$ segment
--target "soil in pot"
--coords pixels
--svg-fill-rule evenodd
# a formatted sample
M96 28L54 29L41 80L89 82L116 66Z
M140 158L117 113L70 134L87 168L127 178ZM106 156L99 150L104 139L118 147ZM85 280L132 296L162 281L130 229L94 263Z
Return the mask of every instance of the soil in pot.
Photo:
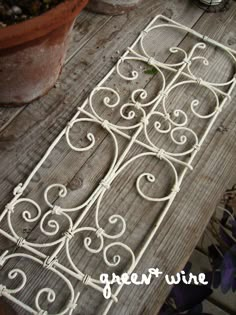
M42 14L64 1L65 0L0 0L0 27L4 27L5 26L14 24L27 20L31 18Z
M116 15L123 14L131 10L136 8L142 1L143 0L90 0L90 1L87 7L90 10L99 13L111 15Z

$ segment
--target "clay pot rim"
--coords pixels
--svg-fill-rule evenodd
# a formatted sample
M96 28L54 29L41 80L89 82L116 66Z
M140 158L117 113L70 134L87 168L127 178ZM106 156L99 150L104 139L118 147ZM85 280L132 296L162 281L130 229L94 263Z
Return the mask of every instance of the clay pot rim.
M8 48L10 47L19 45L41 37L51 32L56 29L60 26L75 18L78 14L85 6L89 0L66 0L55 7L44 13L38 16L22 22L12 25L0 29L0 49Z

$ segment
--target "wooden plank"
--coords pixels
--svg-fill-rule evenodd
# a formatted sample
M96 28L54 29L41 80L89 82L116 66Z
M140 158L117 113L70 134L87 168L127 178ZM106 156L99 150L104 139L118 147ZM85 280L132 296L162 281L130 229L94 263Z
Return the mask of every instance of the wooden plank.
M20 108L17 108L19 109L13 108L1 108L0 113L0 132L4 130L17 116L21 112L24 110L24 107Z
M91 13L86 10L83 10L77 18L72 34L71 44L70 45L67 53L66 64L93 38L110 20L112 17L104 15L100 15Z
M158 235L157 239L149 253L144 258L142 262L142 266L149 265L157 266L163 269L166 273L170 274L182 269L193 249L196 245L199 238L203 232L216 204L220 198L222 193L228 187L230 179L235 178L235 171L234 159L236 151L234 143L235 135L235 120L233 117L234 108L231 106L219 120L218 123L229 127L230 132L222 136L214 129L204 146L207 150L199 154L200 161L197 157L197 165L193 173L188 177L183 186L184 195L177 197L176 203L173 206L174 211L170 213ZM165 284L161 283L153 282L151 289L134 288L133 292L127 290L123 294L123 300L131 315L134 311L138 314L157 314L166 296L170 289ZM224 37L230 29L235 23L235 4L233 10L218 18L219 15L214 15L214 26L212 23L212 16L204 15L194 27L198 31L203 32L207 29L211 29L211 36L217 40L225 41ZM137 296L132 302L133 308L128 306L128 301L125 302L125 295ZM137 308L138 301L142 297L142 304ZM117 313L121 310L118 305L116 308ZM211 28L206 26L211 24Z
M195 17L196 12L191 11L192 9L190 6L189 9L190 11L188 12L191 12L191 19L190 16L186 16L186 24L193 23L193 15L197 20L198 16ZM156 211L155 213L154 208L152 212L152 217L155 216ZM132 213L130 210L130 215L132 215ZM151 219L153 218L149 218L149 220ZM129 24L127 27L130 26ZM160 7L156 8L159 9L159 8ZM108 33L107 31L106 34ZM156 7L156 4L155 5ZM154 168L154 165L153 166ZM122 185L122 182L121 183ZM30 268L29 269L30 271Z
M128 313L129 310L127 308L128 305L124 306L123 304L122 313L125 309ZM139 304L141 303L134 303L137 307L141 307L142 305ZM134 210L135 212L135 208L132 208L130 212L130 216ZM145 217L146 217L148 213L146 212L148 211L144 211L145 215ZM153 211L152 216L155 216L155 213L153 208ZM118 311L117 309L117 313L118 315ZM151 313L147 313L145 314L149 314ZM137 203L134 204L137 205ZM140 309L143 310L143 309L144 308ZM140 314L142 314L141 311ZM127 289L126 292L127 294ZM154 314L153 312L152 314ZM120 310L121 312L121 309Z
M221 192L227 187L229 182L236 174L235 166L233 161L236 151L233 139L234 131L227 137L227 145L225 139L216 140L216 138L208 144L208 148L202 157L195 170L187 179L181 191L184 191L184 195L179 195L170 212L158 234L156 239L142 261L138 271L140 273L146 269L145 266L156 266L168 274L173 274L182 269L187 261L192 250L196 245L212 213L209 211L211 205L215 205ZM120 305L132 314L134 310L138 314L157 314L170 289L164 282L153 281L152 285L147 288L129 288L124 290L119 304L114 309L118 314L121 309ZM228 118L225 122L232 128L236 124L230 113ZM126 299L127 294L132 297L132 305L130 305ZM138 307L137 304L142 298L142 302ZM208 154L214 150L214 155Z
M203 311L206 313L214 315L225 315L230 314L226 312L219 307L218 307L213 303L212 303L209 301L205 300L203 303Z

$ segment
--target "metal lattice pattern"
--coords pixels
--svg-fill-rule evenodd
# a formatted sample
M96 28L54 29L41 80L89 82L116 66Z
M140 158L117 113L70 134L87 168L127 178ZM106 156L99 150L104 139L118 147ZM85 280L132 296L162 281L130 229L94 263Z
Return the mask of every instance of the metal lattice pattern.
M0 257L0 266L6 264L11 258L18 257L33 261L43 268L47 268L63 281L68 288L70 295L68 302L58 314L72 314L76 308L80 292L75 292L69 276L102 293L103 287L99 280L83 273L75 264L70 254L70 243L76 234L85 231L89 231L95 234L100 243L99 247L95 249L91 245L92 239L88 237L84 239L84 246L91 254L102 254L105 264L110 267L117 267L120 262L119 253L110 260L108 252L111 248L122 248L130 258L130 263L127 272L132 273L152 241L175 197L188 170L193 170L192 163L217 117L231 97L231 93L236 83L235 75L226 83L212 83L198 77L193 73L192 66L197 59L208 65L208 60L198 53L206 48L206 44L214 45L221 48L231 59L234 66L236 62L235 56L236 52L202 35L163 16L157 16L139 36L133 45L128 49L102 81L95 87L88 98L51 145L42 159L34 169L25 182L18 185L14 190L14 197L6 206L0 217L0 221L7 220L10 233L0 229L1 234L25 250L28 254L19 252L14 253L4 252ZM49 192L53 189L59 189L59 198L67 195L67 189L64 185L57 183L48 186L44 194L44 200L48 207L48 211L43 214L40 205L33 200L24 196L25 190L36 173L62 138L66 139L68 146L76 152L88 151L95 146L96 136L92 132L87 133L88 146L79 147L72 144L70 134L74 126L84 122L98 124L110 135L115 148L112 162L106 175L88 199L79 206L72 208L63 208L51 202ZM160 197L148 195L142 188L143 180L153 184L156 180L154 175L148 172L143 173L136 179L136 188L139 195L146 200L154 202L166 201L166 206L142 248L137 254L131 248L119 240L126 230L127 221L120 214L113 214L109 219L110 224L118 224L122 229L115 235L111 235L105 231L99 221L99 212L101 200L117 176L123 172L136 160L147 156L153 156L165 163L170 169L173 174L174 181L171 190L164 196ZM144 62L157 70L161 78L161 89L155 97L147 102L147 91L143 89L137 89L133 90L127 103L122 103L119 92L113 88L105 86L107 81L115 72L124 80L131 81L137 79L138 72L133 70L129 76L123 74L122 66L129 61L140 61ZM170 48L171 54L181 54L181 61L173 64L163 63L148 54L145 47L145 38L154 30L163 28L176 29L186 31L192 34L202 41L194 45L189 52L177 47ZM210 91L214 102L214 109L206 114L198 113L199 101L195 98L190 105L191 113L199 119L206 121L207 127L201 137L188 125L189 115L182 109L176 108L172 113L168 112L166 102L172 90L182 85L201 85ZM22 214L22 218L27 222L37 222L43 235L50 237L58 233L59 227L57 220L58 216L63 216L68 223L68 228L61 237L53 241L41 244L28 241L18 235L11 221L21 202L30 203L36 209L36 216L26 210ZM39 290L32 305L26 305L16 297L17 293L23 290L27 290L27 277L25 271L15 268L10 271L8 275L9 279L21 278L20 284L16 288L11 289L3 284L0 285L0 294L19 305L32 314L43 315L50 314L48 310L44 310L40 305L41 296L46 294L49 303L53 303L57 293L49 287ZM119 108L121 118L130 123L125 125L119 125L101 117L95 107L96 96L101 92L108 95L103 98L103 105L108 108ZM154 116L155 120L155 131L160 134L168 134L172 142L178 146L185 145L185 149L174 152L165 150L155 144L151 138L147 127ZM84 217L89 214L93 205L95 205L95 219L94 226L81 226ZM113 303L118 301L118 297L123 285L119 285L113 293L109 302L103 314L107 314ZM137 155L125 160L129 151L134 144L141 146L146 151ZM123 152L119 154L117 135L123 137L128 140L128 144ZM71 268L63 266L58 258L61 251L65 251ZM53 247L51 255L47 256L40 249ZM164 71L174 74L172 78L168 83ZM141 117L140 121L132 122L138 112ZM72 220L70 213L78 213L77 220ZM175 166L180 164L183 168L179 175ZM145 143L138 138L140 134L145 135ZM105 240L109 240L109 245L105 245ZM189 137L192 139L187 148ZM45 226L51 227L49 231ZM138 45L140 50L135 50Z

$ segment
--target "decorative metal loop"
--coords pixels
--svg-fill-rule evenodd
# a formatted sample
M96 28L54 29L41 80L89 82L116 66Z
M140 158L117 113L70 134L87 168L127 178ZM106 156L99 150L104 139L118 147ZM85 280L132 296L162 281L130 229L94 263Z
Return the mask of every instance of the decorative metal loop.
M236 85L236 74L226 82L210 82L194 74L194 63L199 62L210 68L210 64L203 51L209 43L223 50L236 67L236 52L190 29L163 16L159 16L150 23L134 43L120 58L113 68L92 91L86 101L77 108L77 112L58 136L23 184L21 182L13 191L14 197L6 206L0 217L0 221L4 219L8 225L7 231L0 229L1 233L19 247L24 246L24 254L17 251L11 254L6 251L0 256L0 267L12 258L29 259L43 268L48 269L47 273L58 276L70 291L69 301L56 315L71 315L76 308L79 294L75 296L75 292L71 278L100 292L105 289L100 280L91 277L86 270L80 270L79 261L74 261L70 247L76 243L72 238L80 233L83 248L88 255L102 255L103 262L109 271L123 268L122 259L129 259L126 272L131 274L153 239L177 193L188 170L193 170L192 163L219 114L224 107L227 100L231 100L231 94ZM80 154L94 148L97 140L95 133L87 131L85 138L87 144L83 147L72 144L77 129L71 130L75 124L91 125L104 128L113 146L113 157L103 179L99 178L97 186L82 203L71 208L63 208L54 203L62 204L61 198L65 198L63 204L69 199L69 191L65 183L53 183L47 186L44 192L44 203L41 208L37 202L30 198L21 198L31 181L61 139L80 159ZM162 213L154 224L147 239L137 255L126 243L128 227L125 216L100 209L108 205L104 201L114 180L120 176L138 160L148 158L154 159L155 163L168 168L168 175L172 182L164 196L156 196L157 192L153 189L155 196L150 196L153 186L160 186L159 174L144 168L147 164L140 162L135 184L137 194L147 202L161 202L165 205ZM177 63L165 63L158 60L153 52L148 53L145 36L154 34L156 30L174 29L192 33L205 42L196 42L188 52L179 47L169 47L169 53L180 59ZM48 287L40 289L37 293L32 306L26 305L13 295L24 289L27 283L27 273L15 268L7 274L8 280L19 280L18 286L11 289L0 283L0 296L4 295L35 315L48 315L48 310L44 310L40 305L46 298L46 304L54 303L57 296L55 291ZM47 239L40 244L36 241L32 243L20 236L13 225L13 217L21 203L27 204L21 211L20 216L27 225L39 225L41 233ZM157 70L158 90L149 89L150 85L138 86L146 80L139 80L145 71L140 63L149 64ZM172 94L175 89L178 91L190 85L197 90L195 95L187 104L182 104ZM209 93L213 100L212 106L203 108L199 94L200 88ZM103 314L107 314L112 303L118 301L117 296L123 286L118 285L117 289L113 287L110 302ZM196 119L205 124L205 128L199 135L190 123ZM124 94L122 88L112 83L116 74L119 78L118 83L126 81L130 83ZM57 259L63 250L68 260L68 264L59 263ZM128 142L124 150L120 144L119 137ZM107 226L103 224L102 212L107 214ZM89 214L94 219L90 226L86 225ZM107 119L115 109L115 119ZM161 148L157 142L162 137ZM83 141L79 135L77 141ZM46 257L44 248L48 248ZM129 74L122 74L125 70ZM29 251L31 255L25 253Z
M69 309L71 310L75 310L77 308L78 304L76 303L71 302L68 306Z
M159 94L160 97L166 98L168 95L166 92L162 91L160 91Z
M85 274L82 280L83 284L88 285L88 284L91 280L91 277L89 275Z
M95 136L90 132L87 133L86 137L90 144L84 147L78 147L72 144L70 138L70 131L71 127L68 126L66 129L66 132L65 132L67 144L69 145L69 147L75 151L80 152L87 151L94 147L95 143ZM73 125L77 123L85 123L92 122L92 124L95 120L94 119L86 118L79 118L75 120L74 120L72 124Z
M169 113L167 113L164 115L164 119L169 121L170 119L171 118Z
M107 120L103 120L102 124L100 125L105 129L109 129L109 122Z
M199 144L195 144L194 147L194 148L196 151L200 151L201 147Z
M65 232L64 235L64 236L70 240L74 237L74 232L71 230L69 230Z
M196 81L198 85L202 85L203 83L203 82L202 78L198 77L197 76Z
M72 128L74 124L74 122L70 121L67 123L67 127L70 128Z
M147 61L149 65L153 66L154 64L155 66L155 59L153 57L149 57Z
M23 185L24 184L20 183L14 188L13 193L15 196L18 195L22 194L23 192L23 187L22 189Z
M227 94L225 95L228 101L231 101L232 99L231 95Z
M188 65L191 65L192 63L192 61L186 58L184 58L183 62Z
M143 30L141 33L142 38L143 37L147 35L148 34L148 30Z
M180 186L177 184L176 183L172 189L172 192L176 194L180 191Z
M140 102L135 102L134 104L135 108L139 109L138 110L142 109L142 106Z
M25 239L21 237L20 237L17 242L17 246L20 247L22 247L25 243Z
M0 266L3 266L6 260L6 257L8 253L8 250L5 251L5 253L4 251L0 257Z
M205 35L204 34L202 38L204 42L205 41L208 42L209 41L209 37Z
M222 112L222 109L220 105L219 107L217 107L215 108L215 112L218 113Z
M63 214L63 211L61 207L56 205L54 205L54 206L51 213L56 215L60 215Z
M45 260L43 264L43 267L47 269L49 269L53 268L54 264L58 262L58 259L54 258L51 258L49 255Z
M6 286L0 284L0 297L4 295L4 292L8 291L7 290Z
M5 208L6 209L11 213L14 213L14 205L12 203L8 203Z
M149 124L149 120L148 117L145 116L141 118L140 122L144 125L148 125Z
M102 236L103 234L104 236L104 231L105 233L104 229L100 228L98 228L96 232L96 235L98 238Z
M110 185L108 181L104 179L102 181L101 179L100 185L107 190L110 189Z
M158 159L162 160L163 158L166 154L165 150L163 149L158 149L156 155Z

